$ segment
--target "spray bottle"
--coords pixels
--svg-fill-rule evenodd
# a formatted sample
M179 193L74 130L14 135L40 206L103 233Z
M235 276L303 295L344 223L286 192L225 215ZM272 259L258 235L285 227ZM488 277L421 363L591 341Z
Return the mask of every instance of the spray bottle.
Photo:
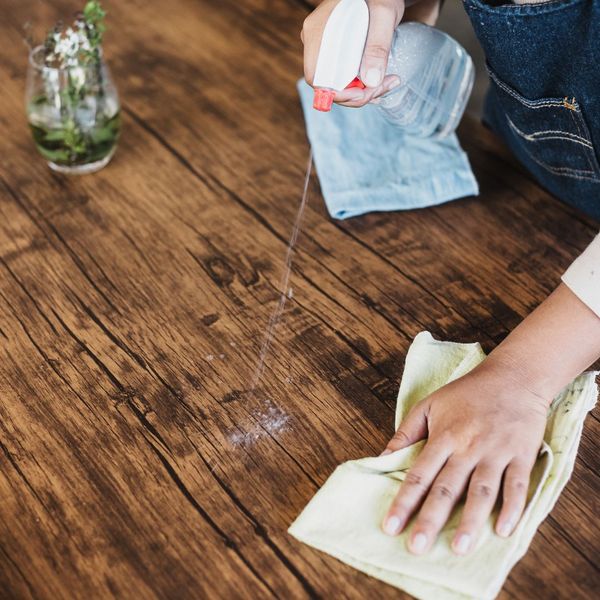
M396 75L400 80L400 84L381 98L378 107L387 120L407 132L422 137L444 137L454 132L464 112L474 82L474 70L471 58L461 45L448 35L432 27L416 22L410 22L399 25L395 32L387 68L386 75ZM318 57L313 85L315 92L314 108L323 111L330 111L336 92L349 87L364 87L358 76L369 25L369 12L365 0L342 0L331 13L324 30Z

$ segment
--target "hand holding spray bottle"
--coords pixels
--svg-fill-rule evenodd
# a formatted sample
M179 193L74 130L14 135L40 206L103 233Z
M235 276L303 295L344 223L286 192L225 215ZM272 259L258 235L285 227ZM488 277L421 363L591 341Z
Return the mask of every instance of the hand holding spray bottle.
M444 137L454 132L463 114L473 86L474 72L472 60L464 48L448 35L432 27L416 22L401 23L396 29L388 62L386 75L396 75L400 80L400 84L381 98L378 106L387 120L407 132L420 137ZM365 0L342 0L331 13L323 32L313 83L315 90L314 108L323 111L330 111L336 91L355 86L364 87L358 76L369 25L369 11Z

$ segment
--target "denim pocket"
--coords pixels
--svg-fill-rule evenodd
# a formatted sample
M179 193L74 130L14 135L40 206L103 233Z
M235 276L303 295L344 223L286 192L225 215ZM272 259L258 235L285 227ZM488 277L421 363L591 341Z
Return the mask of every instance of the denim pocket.
M505 120L503 126L505 133L513 142L515 151L521 151L524 159L528 158L542 169L556 176L600 182L600 167L586 122L575 97L550 97L533 100L524 97L500 79L488 66L488 72Z

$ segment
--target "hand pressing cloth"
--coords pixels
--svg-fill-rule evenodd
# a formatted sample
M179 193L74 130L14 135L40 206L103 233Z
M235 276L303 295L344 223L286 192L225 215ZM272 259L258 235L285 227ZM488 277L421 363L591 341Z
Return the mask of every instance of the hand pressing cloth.
M543 445L531 477L527 507L519 524L509 538L501 538L493 532L497 511L489 518L474 550L465 557L452 554L450 543L457 527L462 506L457 507L430 552L421 556L412 555L405 549L410 527L397 538L382 533L381 524L391 502L423 446L421 442L388 455L346 462L338 467L291 526L289 532L299 540L327 553L352 566L424 600L491 599L498 594L511 568L525 553L538 527L555 504L572 471L585 417L595 404L599 392L595 383L596 372L587 372L577 378L555 398L549 410ZM445 384L467 373L486 357L479 344L463 344L435 341L429 333L423 332L416 337L408 352L396 407L396 428L413 405Z
M303 109L307 130L322 191L328 211L333 218L344 219L369 212L414 209L438 204L455 199L478 194L478 186L466 155L462 150L455 133L443 139L416 137L389 123L374 104L357 109L334 105L329 113L320 112L312 108L314 91L302 78L297 85Z

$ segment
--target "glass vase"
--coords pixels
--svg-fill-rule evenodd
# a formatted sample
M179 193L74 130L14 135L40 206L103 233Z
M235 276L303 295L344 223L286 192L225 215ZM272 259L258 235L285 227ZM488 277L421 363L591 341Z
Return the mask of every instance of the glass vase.
M95 172L107 165L115 152L121 126L119 98L108 68L100 53L100 60L94 63L61 68L49 67L44 64L44 46L38 46L30 52L26 91L26 108L28 121L37 148L53 170L69 174L82 174Z

